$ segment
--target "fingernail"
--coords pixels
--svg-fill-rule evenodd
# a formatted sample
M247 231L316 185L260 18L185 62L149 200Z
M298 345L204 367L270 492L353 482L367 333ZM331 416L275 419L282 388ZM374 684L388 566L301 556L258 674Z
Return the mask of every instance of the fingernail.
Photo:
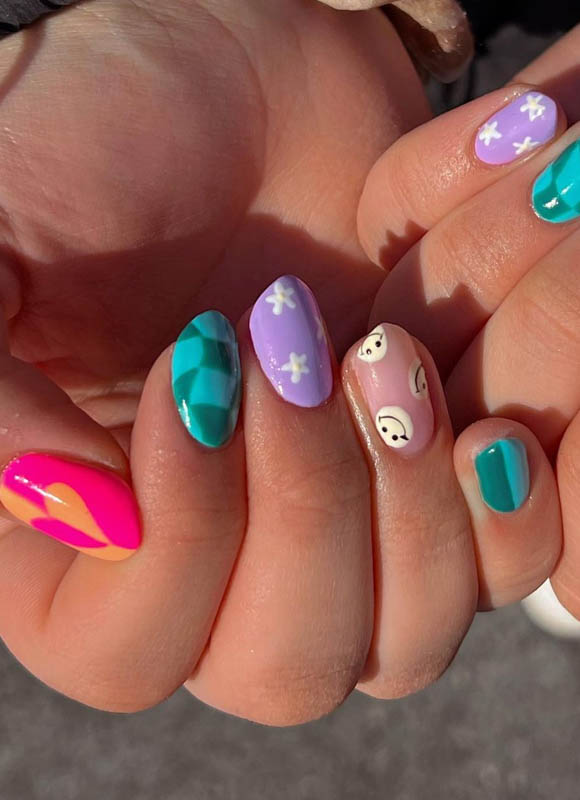
M384 323L374 328L359 345L354 356L354 370L363 393L371 416L379 434L387 446L401 451L402 455L414 455L423 450L433 437L434 419L425 370L412 339L406 331L398 326Z
M241 399L241 371L239 354L235 331L227 319L218 311L207 311L195 317L183 330L175 345L172 358L172 389L179 413L186 428L195 439L207 447L215 448L224 445L231 437L236 427Z
M580 217L580 139L573 143L552 163L540 174L534 184L532 192L532 201L534 210L539 217L553 223L561 223Z
M558 117L557 106L551 98L538 92L532 92L518 97L489 118L477 132L475 148L477 157L486 164L497 165L507 164L548 142L555 136Z
M333 383L331 362L324 324L314 295L304 282L294 276L283 276L270 285L256 301L250 316L250 331L255 351L262 369L274 388L286 401L301 407L316 407L323 403L331 394Z
M506 438L497 441L478 454L475 459L475 467L483 500L492 510L500 512L511 512L520 508L528 497L530 486L529 468L525 444L517 438Z
M112 472L59 458L48 454L30 453L15 458L5 467L0 480L0 501L6 510L22 522L75 549L92 556L106 560L117 561L125 559L138 549L141 539L138 508L130 487Z

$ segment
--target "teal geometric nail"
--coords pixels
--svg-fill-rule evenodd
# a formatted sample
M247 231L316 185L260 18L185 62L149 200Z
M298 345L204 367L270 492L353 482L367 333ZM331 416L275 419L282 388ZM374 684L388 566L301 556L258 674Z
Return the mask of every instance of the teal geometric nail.
M237 422L241 396L241 368L237 342L234 330L229 322L219 311L207 311L194 318L181 333L175 345L172 360L172 385L174 397L183 423L192 436L204 445L214 448L224 445L234 432Z
M532 201L534 210L539 217L553 223L562 223L577 218L580 214L580 139L573 143L551 164L542 172L535 182L532 191Z
M516 438L500 439L476 456L475 467L483 500L492 510L500 512L511 512L520 508L528 497L530 486L529 468L526 448L523 442Z

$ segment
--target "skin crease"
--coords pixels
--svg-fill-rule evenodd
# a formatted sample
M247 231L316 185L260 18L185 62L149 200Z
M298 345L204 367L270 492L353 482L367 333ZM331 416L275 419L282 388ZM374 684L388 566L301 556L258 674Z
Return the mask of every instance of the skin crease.
M320 5L283 0L274 4L260 0L240 4L231 2L167 3L92 0L60 13L1 44L0 59L4 81L0 111L3 186L1 224L3 274L1 282L13 354L39 365L99 421L114 430L130 428L144 372L189 319L205 308L217 307L235 321L270 280L285 271L299 272L318 295L339 353L365 328L372 297L380 281L380 270L366 262L356 238L356 204L367 172L381 151L405 130L430 116L420 83L392 28L380 13L346 17ZM67 92L63 92L58 78L67 75Z
M4 180L2 227L5 272L0 278L10 325L10 345L17 355L37 363L124 442L133 421L143 375L155 357L197 311L216 306L235 320L265 285L280 274L297 271L315 290L340 355L365 328L371 301L382 278L381 270L368 264L357 243L355 217L361 187L372 163L402 132L430 116L418 80L402 47L381 14L344 19L328 9L296 1L246 3L242 20L238 2L165 3L161 11L150 2L90 0L7 42L0 57L5 59L1 152ZM163 535L150 552L159 559L170 549L171 569L146 570L144 560L129 562L126 574L77 561L54 597L38 605L54 609L50 631L61 646L72 629L86 634L87 648L76 647L77 664L88 652L109 680L103 691L123 697L127 711L158 700L170 628L149 639L147 624L157 618L159 597L169 598L178 610L170 619L186 618L174 587L189 595L199 576L192 571L204 558L185 558L174 548L164 548ZM149 445L140 461L147 477L139 479L143 495L166 482L181 499L187 494L175 479L190 480L191 464L155 471L155 459L172 458L178 450L156 435L157 415L151 414L139 437ZM151 695L132 698L133 674L124 669L128 701L114 683L118 652L130 667L134 650L127 645L126 634L149 644L158 673L143 670ZM107 630L101 625L108 583L112 594L129 600L131 625ZM47 637L63 663L51 662L43 679L56 684L74 655ZM40 647L13 628L16 656ZM199 654L180 650L179 678L184 679ZM79 698L99 695L89 673ZM235 558L236 528L229 549L219 546L214 551ZM91 638L86 613L107 639ZM199 608L200 624L212 619L213 606ZM23 557L18 566L30 578L35 570ZM50 541L36 563L47 569ZM56 78L71 74L65 93ZM69 552L63 558L53 571L65 571ZM147 597L129 589L148 585ZM199 501L212 510L225 504L221 503ZM80 97L87 103L86 113L79 112ZM72 620L62 612L79 609ZM151 516L160 504L150 503Z

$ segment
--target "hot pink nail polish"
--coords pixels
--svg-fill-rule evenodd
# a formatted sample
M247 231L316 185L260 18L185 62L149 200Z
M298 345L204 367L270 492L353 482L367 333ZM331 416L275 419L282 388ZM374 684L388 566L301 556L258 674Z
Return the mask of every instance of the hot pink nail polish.
M355 372L377 431L387 446L400 451L402 455L410 456L422 451L433 437L434 419L425 370L412 339L407 332L398 326L384 323L374 328L359 345L353 359Z
M115 474L106 470L43 453L28 453L15 458L5 467L0 479L0 501L6 510L21 521L79 551L104 560L124 560L138 549L141 539L139 516L136 500L129 486Z

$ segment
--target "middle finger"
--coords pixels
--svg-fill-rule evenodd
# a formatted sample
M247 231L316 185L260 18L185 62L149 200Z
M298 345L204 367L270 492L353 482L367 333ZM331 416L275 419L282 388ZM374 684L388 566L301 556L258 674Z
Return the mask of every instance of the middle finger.
M372 314L373 324L386 317L407 328L430 348L442 373L446 375L478 331L507 295L538 259L547 254L580 225L580 147L577 143L580 129L578 125L570 129L555 144L461 206L426 234L416 246L406 254L387 278L378 294Z

